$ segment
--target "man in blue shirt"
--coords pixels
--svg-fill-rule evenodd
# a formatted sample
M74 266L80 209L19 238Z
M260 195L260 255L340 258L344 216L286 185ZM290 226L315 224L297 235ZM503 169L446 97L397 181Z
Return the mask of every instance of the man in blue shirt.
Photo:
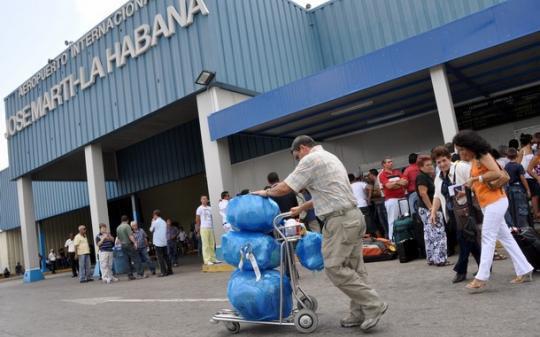
M148 240L147 235L143 229L139 227L137 221L132 221L130 224L132 229L135 240L137 244L137 252L140 258L141 264L146 264L154 276L155 274L155 266L153 262L150 258L148 252ZM144 273L144 266L142 269L143 273L139 276L148 277Z
M153 244L154 244L158 260L160 267L160 273L159 277L169 276L173 274L172 269L171 262L168 256L167 251L167 225L165 221L160 217L160 210L153 210L153 218L150 230L153 234Z

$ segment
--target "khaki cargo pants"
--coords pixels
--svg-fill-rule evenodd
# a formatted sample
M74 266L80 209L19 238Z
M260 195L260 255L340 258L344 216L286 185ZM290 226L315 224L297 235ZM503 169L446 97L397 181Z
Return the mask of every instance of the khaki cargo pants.
M350 306L351 315L363 319L374 317L380 310L382 303L377 293L367 284L367 273L364 264L362 253L362 239L366 229L364 217L360 210L355 208L336 215L327 217L325 225L323 229L323 240L322 249L324 260L326 274L333 284L351 299Z

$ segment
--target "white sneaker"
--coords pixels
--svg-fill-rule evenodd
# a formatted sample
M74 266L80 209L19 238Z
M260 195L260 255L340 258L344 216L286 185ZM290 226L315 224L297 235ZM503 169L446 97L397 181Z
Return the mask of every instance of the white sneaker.
M120 280L118 278L114 277L112 278L112 282L117 282Z
M207 265L214 265L214 262L209 261L208 263L207 261Z

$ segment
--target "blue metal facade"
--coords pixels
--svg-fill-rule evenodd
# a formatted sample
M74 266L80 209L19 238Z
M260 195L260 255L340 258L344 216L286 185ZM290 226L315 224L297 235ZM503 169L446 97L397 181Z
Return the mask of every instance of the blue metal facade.
M312 73L321 67L314 40L305 38L311 30L304 11L292 3L285 0L274 1L258 0L206 0L210 13L206 16L198 15L194 17L194 24L186 28L177 27L174 35L169 38L161 38L157 45L136 59L128 59L127 64L109 74L84 91L78 90L78 94L32 125L8 139L12 178L18 177L95 140L190 94L199 89L193 82L202 69L217 71L218 81L256 91L265 91ZM78 72L81 66L89 71L94 55L106 61L106 48L111 48L127 34L133 35L133 30L142 24L152 24L155 14L160 13L166 17L166 6L178 4L175 0L148 0L148 5L142 8L132 17L115 28L75 58L70 58L67 64L23 97L16 90L6 98L6 116L10 117L43 94L69 74Z
M389 0L337 0L308 12L287 0L206 0L210 15L197 15L192 26L184 29L177 26L176 34L169 38L162 38L157 45L136 59L129 59L124 67L115 70L38 121L9 139L10 169L0 172L0 229L19 227L15 182L9 180L25 174L190 94L199 89L193 82L202 69L215 70L219 82L260 93L267 92L322 70L477 11L504 0L432 0L393 1ZM108 198L113 199L141 190L203 172L204 168L198 122L194 121L117 152L119 181L107 183ZM6 113L8 117L41 95L69 74L76 73L81 66L88 70L93 56L105 59L105 50L143 23L151 24L156 12L165 16L167 5L177 5L177 0L149 0L148 5L87 49L22 98L16 90L6 98ZM85 182L34 182L34 196L37 220L89 205ZM265 139L247 135L241 135L230 140L235 149L231 154L233 162L244 160L249 156L265 154L288 146L289 139ZM321 86L315 85L289 93L297 98L310 93ZM283 107L269 105L271 115L284 112ZM307 96L304 103L309 104L311 99ZM251 110L244 116L253 115Z
M373 51L433 29L470 14L500 3L507 0L408 0L404 1L394 0L334 0L327 4L317 8L310 13L314 16L315 28L319 37L322 60L325 67L340 64Z
M540 11L540 2L535 0L511 0L463 18L451 24L445 25L357 58L351 61L332 67L319 73L250 99L209 116L210 133L213 140L222 138L271 121L353 94L360 91L449 61L461 57L526 36L533 33L540 31L540 21L536 19Z

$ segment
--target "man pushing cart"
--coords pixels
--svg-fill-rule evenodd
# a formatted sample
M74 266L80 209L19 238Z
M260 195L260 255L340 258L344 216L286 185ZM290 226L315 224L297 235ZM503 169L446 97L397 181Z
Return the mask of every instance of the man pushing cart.
M308 189L312 196L312 200L292 209L290 214L295 217L303 211L314 208L316 215L324 221L322 251L324 259L325 272L332 283L350 298L350 314L340 321L342 327L354 327L359 326L363 331L367 331L375 327L388 308L388 304L381 301L377 293L368 284L366 271L362 255L362 239L366 230L366 226L363 215L357 207L356 200L352 192L345 167L336 156L326 151L309 136L299 136L292 142L291 153L299 163L293 172L282 182L269 189L252 193L265 197L275 197L285 195L293 191L297 193L304 189Z

